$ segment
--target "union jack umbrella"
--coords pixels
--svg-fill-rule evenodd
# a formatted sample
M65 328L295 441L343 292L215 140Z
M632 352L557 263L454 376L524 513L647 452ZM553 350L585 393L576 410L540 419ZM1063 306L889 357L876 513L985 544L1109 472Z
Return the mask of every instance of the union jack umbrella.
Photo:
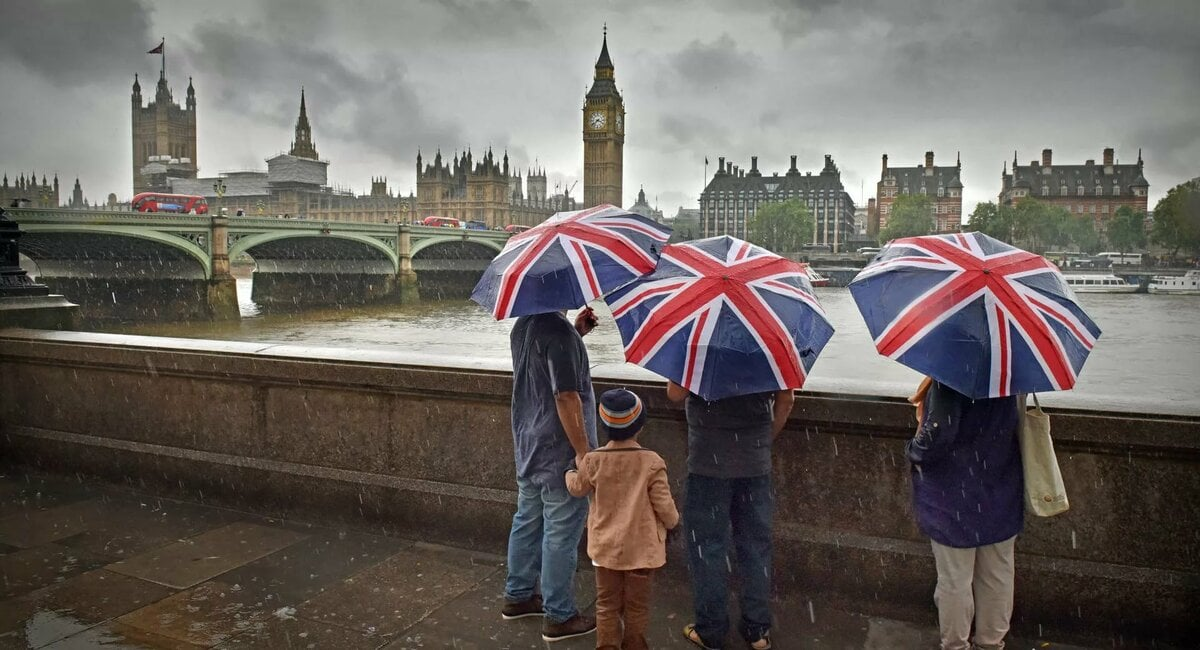
M626 359L670 379L708 401L738 395L802 387L815 360L834 332L815 296L805 267L738 239L724 236L666 246L655 272L605 297L624 342Z
M471 299L488 309L497 320L519 316L577 308L652 271L671 233L671 229L643 216L609 205L601 205L586 210L557 213L538 226L511 237L500 254L493 260L472 292Z
M857 275L849 287L880 353L933 378L975 399L1072 388L1101 331L1077 303L1075 296L1056 267L1042 257L1014 247L983 234L975 232L896 239Z

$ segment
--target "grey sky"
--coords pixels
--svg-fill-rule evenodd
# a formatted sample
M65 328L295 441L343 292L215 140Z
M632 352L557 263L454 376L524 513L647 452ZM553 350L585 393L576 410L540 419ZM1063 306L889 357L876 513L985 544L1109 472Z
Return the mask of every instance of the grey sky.
M8 27L0 40L0 172L59 174L65 199L76 175L90 200L130 196L130 89L135 71L151 97L160 59L144 53L166 36L168 80L180 101L190 75L197 89L200 174L265 167L264 158L289 148L301 86L305 86L314 138L334 184L366 192L371 176L387 176L393 189L407 194L414 186L415 150L507 149L515 165L525 169L536 158L555 182L573 183L582 172L581 105L607 20L617 81L626 101L625 206L632 204L640 184L668 215L694 204L704 181L703 159L723 156L746 168L755 154L764 173L787 170L789 154L797 154L801 170L818 170L824 153L833 154L852 197L872 196L883 152L893 165L916 165L929 148L945 164L961 151L967 209L998 194L1001 165L1017 151L1023 165L1052 147L1056 163L1079 163L1111 145L1129 163L1142 147L1153 205L1171 186L1200 174L1200 5L1193 0L978 0L926 2L915 0L763 0L684 2L381 1L241 0L138 2L134 0L55 0L3 5L0 22Z

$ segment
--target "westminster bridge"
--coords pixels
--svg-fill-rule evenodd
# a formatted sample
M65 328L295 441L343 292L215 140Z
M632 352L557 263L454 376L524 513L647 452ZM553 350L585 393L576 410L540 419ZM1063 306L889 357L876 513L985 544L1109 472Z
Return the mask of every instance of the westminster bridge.
M265 308L337 306L380 301L412 302L423 292L464 296L508 239L510 233L392 224L205 215L14 208L6 210L23 232L19 250L37 265L38 280L81 306L85 319L188 320L239 318L236 282L230 273L230 262L248 254L255 262L252 300Z

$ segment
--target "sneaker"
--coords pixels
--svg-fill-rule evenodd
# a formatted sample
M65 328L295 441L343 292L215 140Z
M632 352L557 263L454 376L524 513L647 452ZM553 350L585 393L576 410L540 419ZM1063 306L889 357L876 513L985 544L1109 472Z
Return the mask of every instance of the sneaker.
M547 642L553 642L585 635L594 632L596 628L596 622L595 618L577 614L571 618L561 623L554 624L547 621L543 626L542 639Z
M536 594L527 600L519 602L506 602L501 612L503 620L511 620L534 616L544 616L542 596Z

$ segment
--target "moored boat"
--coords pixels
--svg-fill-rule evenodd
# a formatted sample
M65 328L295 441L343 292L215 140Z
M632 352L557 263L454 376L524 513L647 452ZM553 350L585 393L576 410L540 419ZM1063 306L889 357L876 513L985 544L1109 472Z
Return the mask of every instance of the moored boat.
M1159 294L1194 295L1200 295L1200 270L1189 270L1182 276L1153 276L1148 289L1150 293Z
M806 266L806 271L813 287L824 287L829 285L830 279L822 275L810 266Z
M1063 276L1070 287L1077 293L1135 293L1138 289L1137 285L1128 283L1125 279L1111 274L1069 274Z

